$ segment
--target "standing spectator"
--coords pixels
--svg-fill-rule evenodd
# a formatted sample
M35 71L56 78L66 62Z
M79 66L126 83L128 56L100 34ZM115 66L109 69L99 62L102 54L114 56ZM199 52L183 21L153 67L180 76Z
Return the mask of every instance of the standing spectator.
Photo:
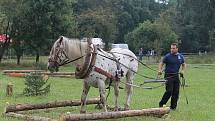
M143 59L143 48L140 48L139 53L139 60L142 61Z

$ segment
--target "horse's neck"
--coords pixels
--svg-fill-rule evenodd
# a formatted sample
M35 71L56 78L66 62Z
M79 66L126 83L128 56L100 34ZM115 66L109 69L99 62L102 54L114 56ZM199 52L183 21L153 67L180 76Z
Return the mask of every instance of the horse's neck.
M87 47L88 46L86 42L81 42L81 41L77 39L78 40L73 40L67 41L70 43L66 45L68 45L68 58L71 60L73 60L85 55ZM84 61L84 57L82 58L81 58L74 62L77 67L77 65L81 65L83 64L85 60Z

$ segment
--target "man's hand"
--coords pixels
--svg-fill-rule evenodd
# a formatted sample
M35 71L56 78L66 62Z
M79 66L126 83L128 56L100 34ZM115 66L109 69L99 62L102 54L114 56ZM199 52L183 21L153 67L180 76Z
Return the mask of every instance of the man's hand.
M180 77L183 77L184 75L184 70L181 70L179 74L180 74Z
M181 69L180 74L184 74L184 70L182 70Z
M158 71L158 75L162 75L162 71Z

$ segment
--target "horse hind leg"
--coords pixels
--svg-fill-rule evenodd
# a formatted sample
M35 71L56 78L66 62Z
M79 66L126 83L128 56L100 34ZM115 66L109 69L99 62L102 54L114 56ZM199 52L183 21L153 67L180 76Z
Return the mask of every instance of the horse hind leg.
M106 95L105 97L106 93L106 90L104 81L100 80L101 81L98 81L99 92L100 94L100 98L104 111L107 112L107 109L106 104L107 106L106 99Z
M119 109L118 103L119 89L119 83L118 82L114 82L114 90L115 100L115 104L114 111L118 111Z
M128 73L126 75L126 82L125 87L126 93L126 97L125 110L129 110L131 99L133 90L132 83L133 85L134 73L130 71L128 71Z
M83 89L81 99L81 106L80 113L86 113L86 100L90 87L88 83L87 84L86 80L84 80L83 87Z

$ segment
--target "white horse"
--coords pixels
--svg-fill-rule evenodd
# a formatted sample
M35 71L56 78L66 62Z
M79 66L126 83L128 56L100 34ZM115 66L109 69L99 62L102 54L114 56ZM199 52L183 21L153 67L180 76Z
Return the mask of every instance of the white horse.
M126 77L125 87L126 91L126 95L125 110L129 110L130 102L131 102L132 90L133 90L132 86L135 72L137 72L138 67L138 63L136 59L137 59L134 53L127 49L116 48L111 50L109 53L102 50L103 49L97 49L91 42L89 38L87 42L83 42L77 39L71 39L61 36L54 44L52 48L50 53L48 65L48 69L52 72L54 71L58 71L59 66L63 65L67 63L72 62L76 65L76 77L83 79L83 90L81 98L81 108L80 112L85 114L86 110L86 98L89 90L91 86L98 88L100 93L100 98L104 111L107 112L105 93L107 88L105 86L110 84L114 87L115 101L115 111L119 110L118 109L118 103L119 87L119 83L123 77Z

